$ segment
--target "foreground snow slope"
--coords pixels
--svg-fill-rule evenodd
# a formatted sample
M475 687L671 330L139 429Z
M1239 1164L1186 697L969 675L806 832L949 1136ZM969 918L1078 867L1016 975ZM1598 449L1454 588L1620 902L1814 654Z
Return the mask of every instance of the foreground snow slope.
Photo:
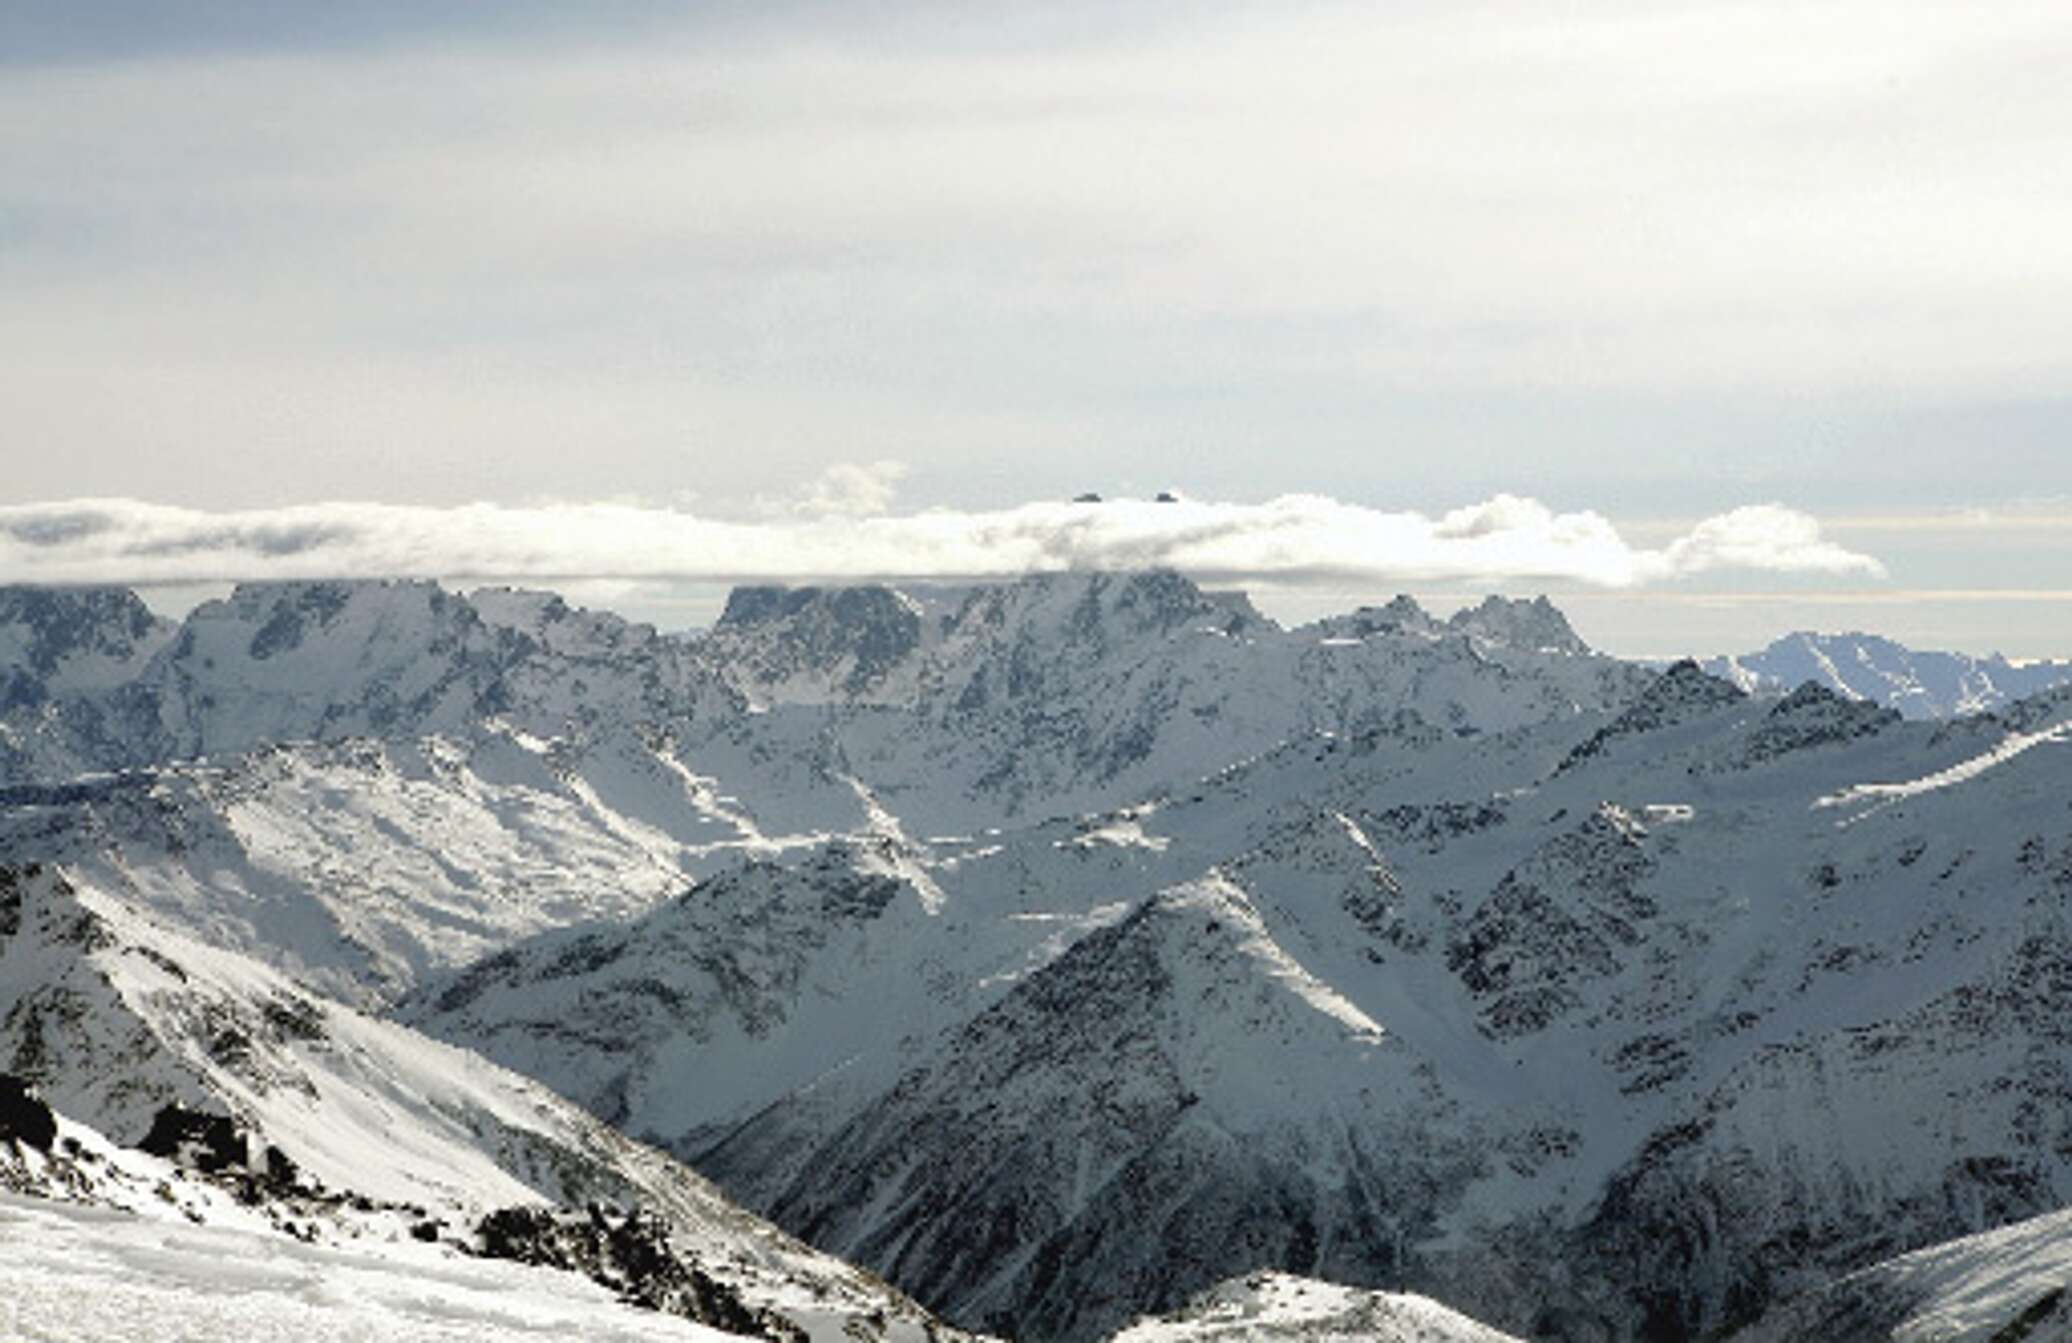
M314 995L273 969L170 929L152 915L53 869L0 869L0 1055L62 1114L129 1146L147 1137L165 1105L227 1117L253 1138L248 1160L260 1166L258 1146L277 1148L292 1164L297 1183L411 1211L411 1220L467 1244L486 1213L515 1205L636 1207L662 1217L680 1249L755 1307L777 1313L817 1336L916 1337L934 1321L884 1284L799 1243L724 1199L706 1182L664 1155L634 1143L540 1086L468 1053ZM70 1176L29 1186L139 1207L134 1181L80 1181ZM359 1235L353 1217L312 1218L299 1194L275 1210L311 1234Z
M492 1340L579 1338L607 1343L717 1343L738 1337L677 1318L627 1306L584 1277L508 1263L457 1258L437 1247L408 1242L313 1245L275 1234L147 1217L130 1212L0 1194L0 1337L71 1343L149 1343L175 1337L197 1343L479 1343Z

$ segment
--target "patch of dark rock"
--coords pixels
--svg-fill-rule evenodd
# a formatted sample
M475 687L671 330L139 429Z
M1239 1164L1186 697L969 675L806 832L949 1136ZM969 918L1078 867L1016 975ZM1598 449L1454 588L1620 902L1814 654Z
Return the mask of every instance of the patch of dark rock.
M21 882L25 874L23 869L0 867L0 937L11 937L18 933L20 928L22 903Z
M289 1041L320 1042L327 1038L323 1011L314 1002L288 994L283 994L264 1002L262 1015L278 1040L284 1043Z
M2063 1323L2054 1319L2066 1297L2066 1288L2060 1287L2051 1290L1990 1337L1986 1343L2020 1343L2033 1337L2043 1337L2034 1331L2046 1323Z
M623 1215L593 1203L585 1215L539 1207L513 1206L490 1212L476 1227L476 1240L483 1256L581 1273L613 1291L630 1304L685 1318L728 1332L786 1343L803 1343L803 1334L786 1320L750 1306L734 1288L710 1276L673 1245L666 1222L640 1209Z
M177 1104L167 1104L159 1110L148 1133L138 1145L140 1150L211 1174L251 1165L249 1141L229 1116L191 1110Z
M1559 774L1605 752L1616 739L1671 726L1745 700L1746 694L1726 681L1707 675L1694 660L1686 659L1669 667L1611 722L1573 749L1554 771Z
M1370 832L1402 844L1417 844L1436 854L1452 838L1489 829L1503 824L1508 816L1502 807L1488 802L1457 803L1445 802L1425 805L1404 804L1362 817Z
M26 1080L12 1074L0 1073L0 1141L17 1143L48 1154L56 1138L56 1120L48 1105L39 1098Z
M139 944L123 948L126 954L135 954L141 956L179 983L188 983L188 977L183 967L155 948Z

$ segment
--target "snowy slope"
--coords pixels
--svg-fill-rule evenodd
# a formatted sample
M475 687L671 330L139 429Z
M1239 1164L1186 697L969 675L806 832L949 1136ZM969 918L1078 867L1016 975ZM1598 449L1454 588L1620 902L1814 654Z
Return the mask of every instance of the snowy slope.
M2072 1212L2059 1212L1911 1253L1852 1274L1774 1312L1736 1338L1737 1343L1873 1343L2014 1343L2026 1339L2038 1343L2072 1336Z
M1998 655L1982 658L1960 653L1914 650L1887 639L1864 633L1825 634L1798 632L1783 637L1757 653L1709 661L1706 669L1748 690L1790 690L1810 680L1846 697L1896 709L1909 718L1940 719L1991 710L2072 681L2072 662L2011 663Z
M1367 1339L1379 1343L1517 1343L1512 1335L1499 1333L1426 1298L1353 1289L1279 1273L1259 1273L1217 1285L1171 1316L1142 1320L1114 1336L1111 1343L1207 1343L1211 1340L1301 1340L1305 1343L1350 1343Z
M62 863L209 940L252 954L337 997L367 1005L386 1001L433 968L466 963L524 935L588 919L636 914L741 852L766 852L775 846L720 797L712 781L689 773L653 739L631 733L547 740L498 722L461 737L284 745L199 763L172 764L54 785L0 788L0 857L16 862Z
M587 1278L500 1262L463 1259L411 1241L343 1246L306 1244L290 1237L0 1194L0 1336L63 1343L119 1343L176 1337L198 1343L445 1343L575 1337L612 1343L720 1343L738 1336L624 1304Z
M704 1181L662 1155L630 1142L541 1087L466 1053L313 996L275 972L236 954L189 939L122 902L49 870L8 870L0 897L0 1058L38 1087L56 1111L128 1146L148 1136L170 1103L197 1114L224 1115L250 1136L251 1161L261 1146L279 1149L302 1184L402 1208L462 1241L492 1211L519 1205L638 1207L661 1217L679 1246L751 1304L837 1338L875 1316L871 1333L908 1336L933 1323L885 1286L799 1244L724 1200ZM105 1183L77 1192L107 1200ZM311 1220L303 1229L327 1234L328 1221Z

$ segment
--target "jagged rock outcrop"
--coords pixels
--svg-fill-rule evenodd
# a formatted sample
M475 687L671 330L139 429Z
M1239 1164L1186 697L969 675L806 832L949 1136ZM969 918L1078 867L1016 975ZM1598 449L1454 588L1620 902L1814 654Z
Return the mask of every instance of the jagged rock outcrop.
M1324 618L1308 627L1321 637L1362 639L1375 635L1393 636L1406 635L1428 638L1439 638L1449 627L1431 615L1408 594L1399 594L1382 606L1362 606L1348 614Z
M1730 683L1706 674L1694 660L1684 659L1667 668L1610 721L1573 749L1562 765L1563 770L1614 748L1619 739L1648 733L1689 722L1724 709L1740 707L1749 697Z
M57 588L0 585L0 713L37 706L62 695L111 687L131 678L173 634L174 624L155 616L132 591L109 587Z
M47 1154L56 1138L57 1126L52 1111L25 1080L12 1074L0 1073L0 1142L17 1143Z
M1527 600L1506 598L1492 593L1478 605L1461 610L1448 620L1446 628L1484 642L1519 650L1584 657L1592 652L1563 615L1544 595Z

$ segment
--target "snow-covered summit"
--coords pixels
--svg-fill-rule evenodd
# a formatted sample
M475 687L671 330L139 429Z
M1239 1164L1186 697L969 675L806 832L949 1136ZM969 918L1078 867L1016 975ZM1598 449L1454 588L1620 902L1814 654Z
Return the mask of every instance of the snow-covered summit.
M1377 635L1434 639L1450 634L1465 636L1482 646L1585 657L1593 651L1575 632L1563 613L1544 595L1529 599L1513 599L1492 593L1477 605L1465 607L1443 622L1430 614L1411 595L1399 594L1382 606L1362 606L1347 614L1327 617L1303 628L1324 638L1363 639Z
M1894 709L1910 719L1947 718L1987 711L2072 680L2072 663L2048 661L2015 664L1999 656L1977 657L1963 653L1915 650L1886 638L1861 632L1827 634L1804 631L1788 634L1756 653L1707 661L1706 669L1752 692L1786 690L1813 681L1843 696Z
M205 603L189 615L175 640L140 678L156 695L164 731L185 753L240 749L263 742L358 733L377 735L417 722L458 721L495 676L490 640L468 603L428 581L364 581L242 584L226 599Z
M716 625L705 642L730 679L756 697L814 695L862 697L881 687L894 672L920 652L936 631L923 617L922 604L902 591L881 584L836 588L756 586L734 588Z

